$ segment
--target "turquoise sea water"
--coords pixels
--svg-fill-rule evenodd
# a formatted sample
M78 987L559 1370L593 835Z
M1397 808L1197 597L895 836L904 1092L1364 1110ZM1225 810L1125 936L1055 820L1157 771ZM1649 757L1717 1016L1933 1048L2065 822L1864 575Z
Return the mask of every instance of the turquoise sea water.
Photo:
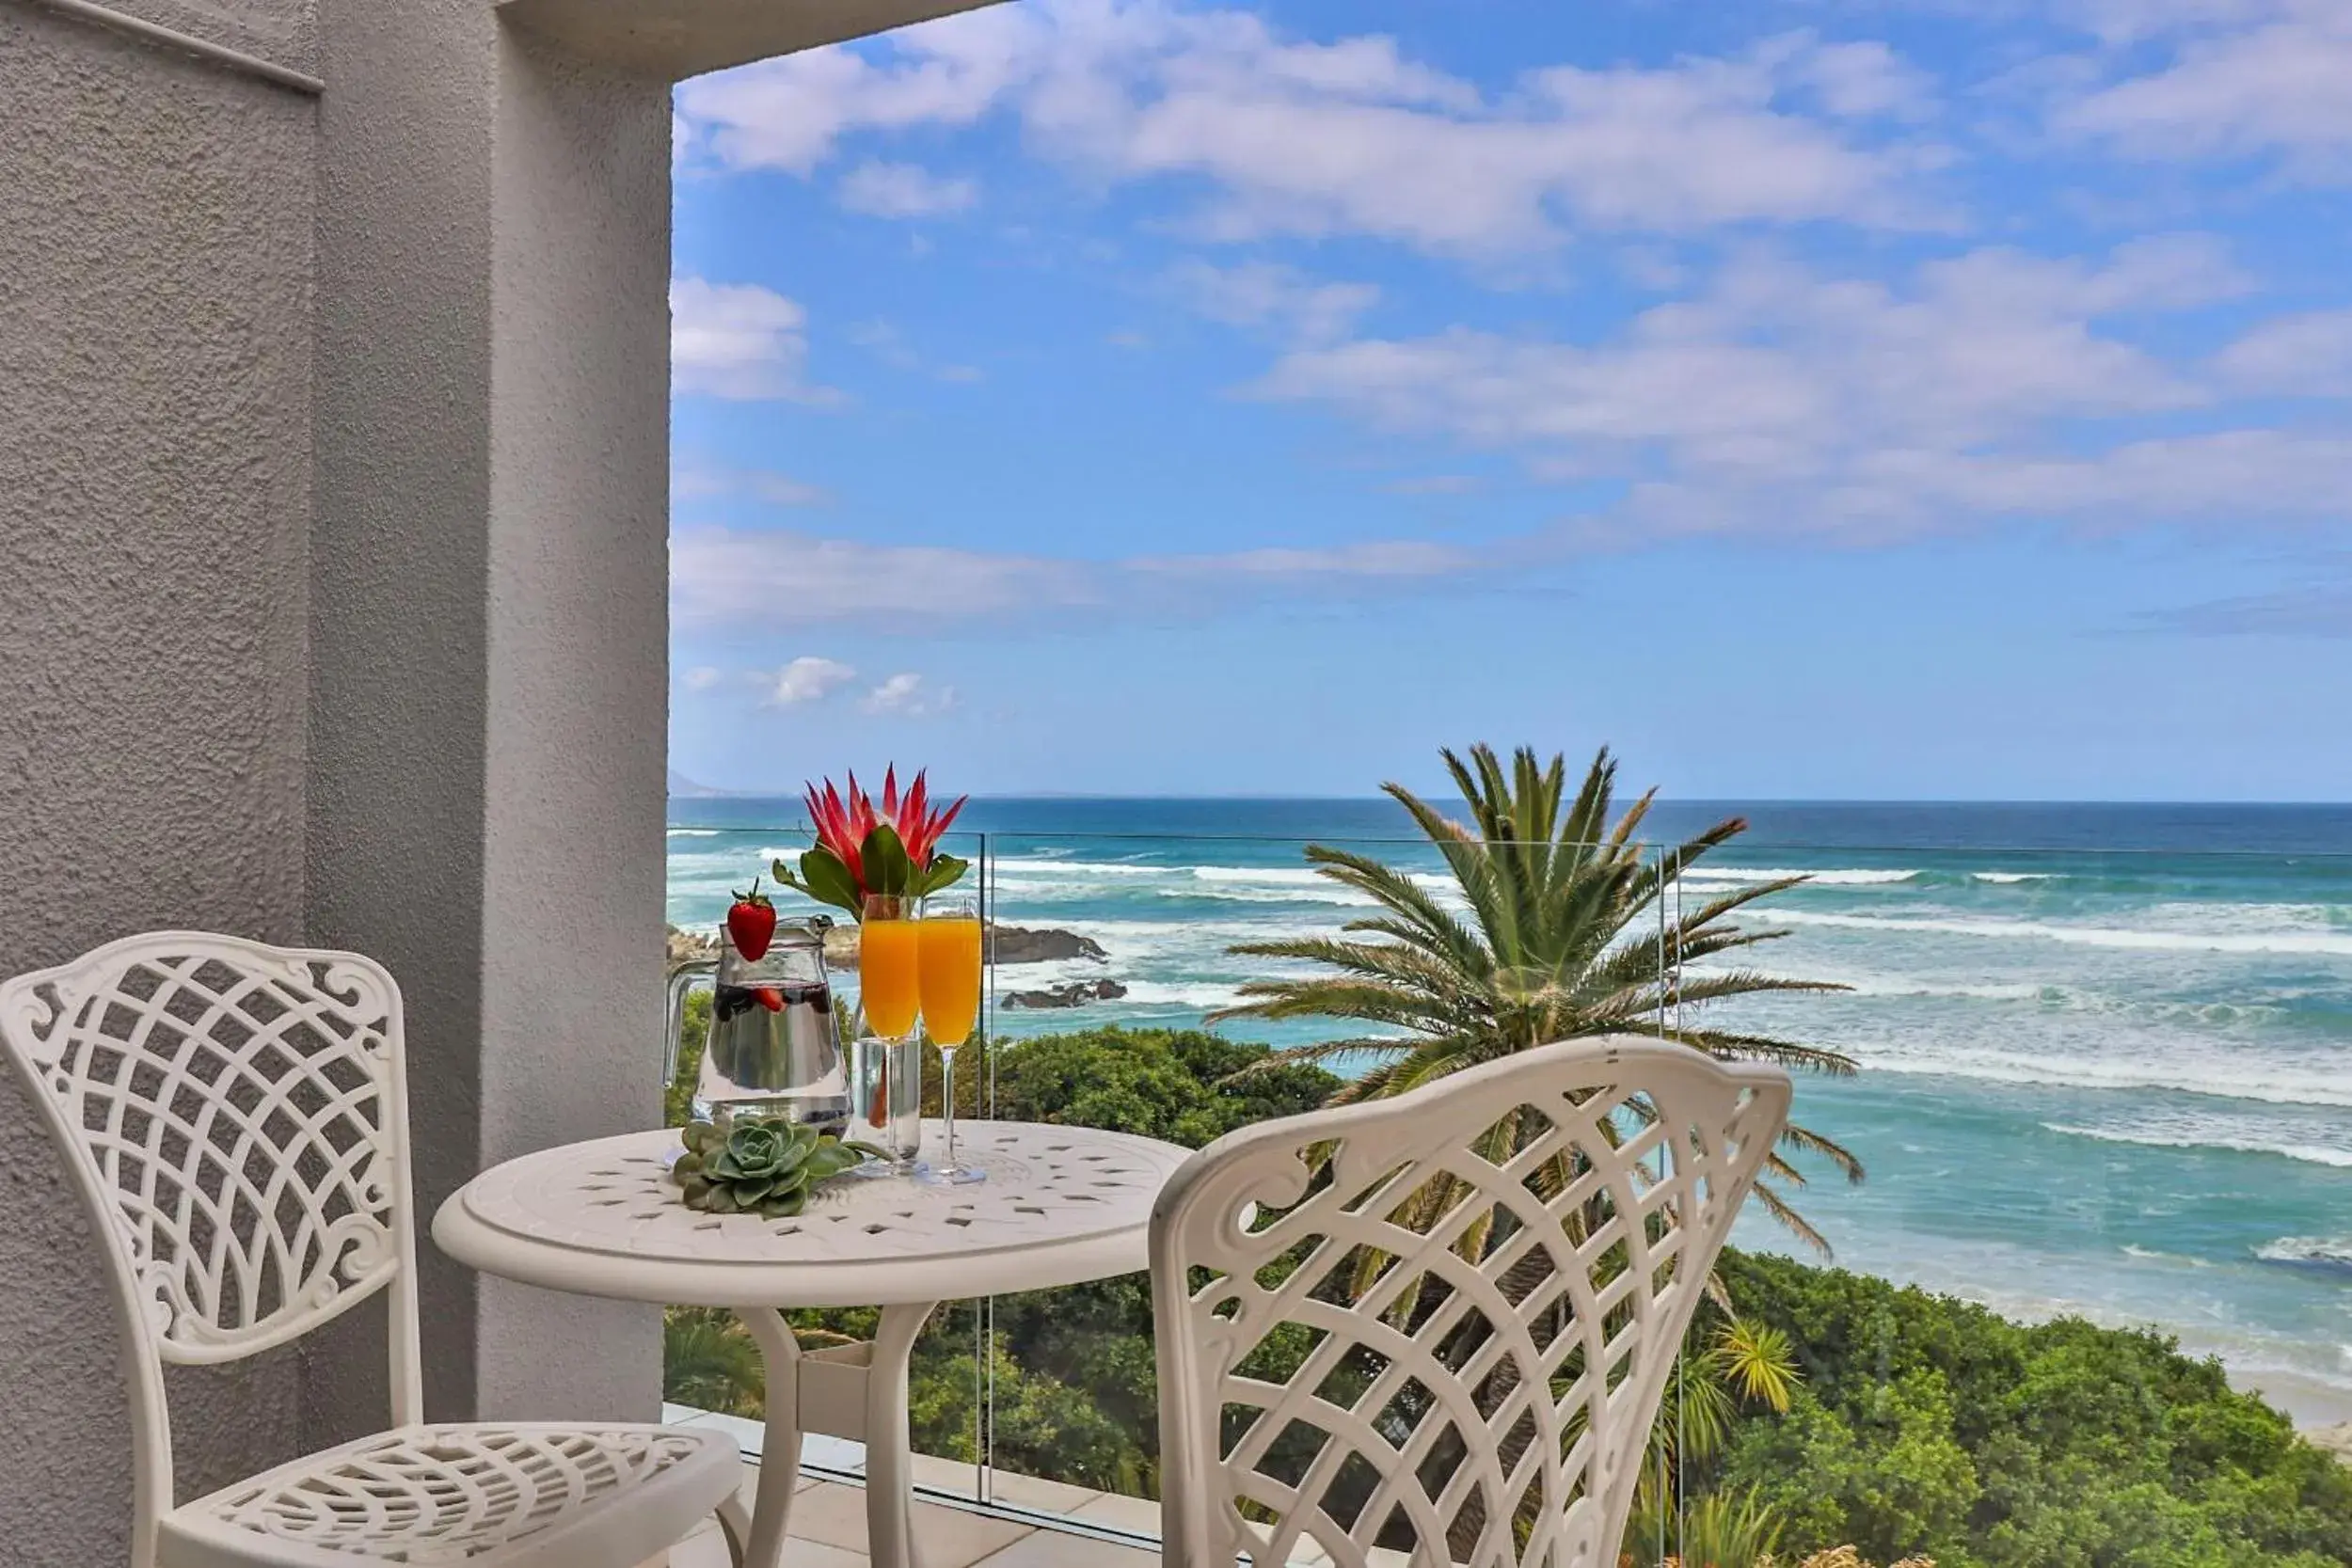
M1851 1189L1825 1170L1799 1201L1846 1265L1963 1294L2024 1317L2072 1309L2110 1323L2157 1323L2308 1419L2352 1418L2352 807L1673 804L1652 816L1661 840L1739 813L1753 831L1686 880L1686 899L1786 870L1815 880L1754 911L1754 923L1787 934L1759 956L1769 972L1844 983L1848 993L1747 1001L1722 1016L1847 1052L1864 1065L1856 1080L1801 1082L1797 1117L1861 1153L1869 1180ZM1240 940L1337 928L1353 911L1350 895L1309 872L1299 851L1308 839L1361 848L1434 876L1438 862L1386 801L1045 800L974 802L956 852L984 856L998 919L1082 931L1111 953L1109 963L1024 966L998 974L1000 991L1082 977L1120 980L1129 997L1077 1011L996 1011L997 1034L1032 1033L1098 1022L1192 1024L1256 970L1224 951ZM803 846L797 800L674 800L669 887L672 922L706 926L772 853ZM1316 1037L1311 1025L1232 1025L1233 1034L1286 1044ZM1752 1221L1743 1241L1793 1251L1780 1234Z

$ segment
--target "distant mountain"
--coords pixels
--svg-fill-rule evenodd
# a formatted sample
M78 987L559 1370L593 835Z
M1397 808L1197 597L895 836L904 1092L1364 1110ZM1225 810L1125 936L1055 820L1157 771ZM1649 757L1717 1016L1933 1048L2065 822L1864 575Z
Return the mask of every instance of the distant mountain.
M674 799L709 799L725 797L732 792L707 786L691 779L675 769L670 769L667 774L667 794Z

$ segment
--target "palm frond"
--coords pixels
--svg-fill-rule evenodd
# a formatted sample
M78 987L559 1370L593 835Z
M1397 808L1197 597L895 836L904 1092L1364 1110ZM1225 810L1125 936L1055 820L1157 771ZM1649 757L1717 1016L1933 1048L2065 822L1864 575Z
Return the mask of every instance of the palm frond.
M1314 966L1315 974L1254 979L1212 1021L1328 1018L1359 1025L1344 1037L1276 1053L1254 1070L1343 1061L1362 1069L1334 1097L1344 1101L1387 1097L1553 1040L1623 1031L1677 1042L1724 1059L1767 1061L1796 1070L1849 1076L1857 1065L1842 1053L1708 1022L1714 1004L1768 994L1829 992L1844 987L1751 969L1726 957L1787 937L1788 928L1735 922L1738 911L1803 884L1803 876L1768 878L1685 908L1668 895L1691 868L1747 830L1735 816L1653 855L1637 839L1656 797L1650 792L1615 811L1616 762L1601 749L1570 796L1565 757L1520 747L1506 759L1485 744L1440 753L1465 816L1460 822L1397 783L1383 785L1430 843L1459 897L1440 898L1421 877L1361 853L1318 845L1306 851L1311 866L1371 906L1346 922L1341 938L1307 937L1237 944L1235 955ZM1804 1186L1804 1174L1777 1150L1757 1192L1759 1206L1807 1245L1827 1252L1820 1232L1790 1209L1783 1191ZM1860 1161L1830 1137L1791 1127L1779 1148L1789 1154L1826 1159L1851 1181L1861 1180Z

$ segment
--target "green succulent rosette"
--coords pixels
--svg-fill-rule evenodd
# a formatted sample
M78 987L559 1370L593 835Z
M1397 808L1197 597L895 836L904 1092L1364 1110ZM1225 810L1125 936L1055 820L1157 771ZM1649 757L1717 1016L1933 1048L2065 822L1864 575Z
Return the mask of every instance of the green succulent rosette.
M725 1130L707 1122L692 1122L681 1130L685 1151L670 1171L689 1208L714 1214L755 1213L771 1219L798 1215L818 1185L852 1168L878 1150L818 1133L815 1128L783 1119L736 1118Z

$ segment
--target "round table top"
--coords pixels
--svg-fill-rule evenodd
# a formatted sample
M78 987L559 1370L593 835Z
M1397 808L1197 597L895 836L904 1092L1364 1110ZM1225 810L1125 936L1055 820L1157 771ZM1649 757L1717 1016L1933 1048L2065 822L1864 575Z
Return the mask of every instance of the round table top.
M825 1184L794 1218L707 1214L686 1208L667 1172L679 1140L675 1129L638 1132L551 1148L506 1162L479 1176L443 1203L433 1223L434 1241L454 1259L486 1273L577 1293L655 1303L731 1307L816 1307L920 1303L1062 1286L1146 1269L1150 1213L1161 1187L1190 1151L1152 1138L1080 1128L983 1120L959 1122L960 1157L989 1174L985 1182L938 1187L900 1176L847 1176ZM926 1122L924 1148L934 1153L945 1146L941 1127Z

